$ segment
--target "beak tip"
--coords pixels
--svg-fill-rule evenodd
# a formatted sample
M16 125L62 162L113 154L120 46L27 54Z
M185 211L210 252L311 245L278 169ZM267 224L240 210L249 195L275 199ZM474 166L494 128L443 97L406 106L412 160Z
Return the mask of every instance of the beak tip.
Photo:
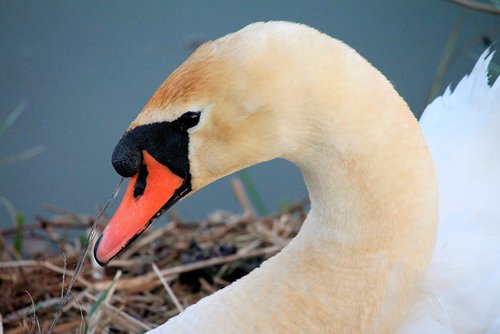
M101 234L95 244L93 253L95 261L102 267L106 267L109 261L101 261L98 254L99 252L99 246L102 239L103 235Z

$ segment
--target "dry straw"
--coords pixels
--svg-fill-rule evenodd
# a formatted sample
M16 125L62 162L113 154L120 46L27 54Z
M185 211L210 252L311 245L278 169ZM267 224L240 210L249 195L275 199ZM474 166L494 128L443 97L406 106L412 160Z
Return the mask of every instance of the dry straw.
M23 233L24 243L22 258L16 257L12 249L12 241L16 234L14 230L3 230L0 239L1 254L0 263L0 315L4 333L48 333L49 329L54 333L82 333L143 332L157 326L198 300L226 286L258 266L262 261L278 252L296 235L305 216L306 200L288 206L283 213L257 218L238 180L232 183L235 197L241 202L244 214L236 215L218 211L205 220L197 222L185 222L171 216L167 223L157 223L155 228L150 229L126 251L104 269L98 266L90 257L81 255L87 252L80 239L90 233L89 229L96 219L61 212L50 220L39 218L35 223L26 225ZM80 257L84 259L80 267L75 267ZM54 320L60 309L60 320Z

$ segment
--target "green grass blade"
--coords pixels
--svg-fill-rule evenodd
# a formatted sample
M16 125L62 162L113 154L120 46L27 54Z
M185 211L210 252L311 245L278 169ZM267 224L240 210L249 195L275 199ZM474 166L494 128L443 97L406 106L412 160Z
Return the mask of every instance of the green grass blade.
M280 212L283 213L287 213L290 209L291 204L289 200L285 199L282 199L280 202Z
M19 255L21 255L23 247L23 232L25 221L25 219L23 215L19 213L16 213L15 220L16 227L16 231L14 241L14 248L15 252Z
M84 333L87 333L88 328L88 324L91 318L98 309L99 307L104 301L111 289L112 285L109 288L102 293L92 305L89 311L86 321L85 326Z
M255 209L260 216L265 216L269 214L269 212L262 198L250 176L246 170L242 170L238 172L238 173L246 192L248 195Z

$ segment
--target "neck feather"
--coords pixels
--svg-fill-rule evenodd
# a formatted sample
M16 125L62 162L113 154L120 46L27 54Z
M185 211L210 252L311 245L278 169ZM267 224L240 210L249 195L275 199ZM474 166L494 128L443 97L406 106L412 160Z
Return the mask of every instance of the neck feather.
M297 74L288 66L286 55L273 65L275 71L272 78L263 78L266 70L251 69L248 76L243 73L238 78L259 77L258 85L247 84L244 88L259 86L260 90L245 93L257 99L281 121L277 143L287 147L282 156L298 165L302 169L311 199L311 210L299 234L283 251L246 277L200 302L159 328L159 332L170 329L177 333L192 332L201 328L203 332L244 332L251 328L260 333L295 332L388 333L394 330L411 304L430 261L437 223L437 192L433 164L415 119L404 102L385 78L362 58L342 43L321 36L318 40L317 61L321 66L311 66ZM313 61L308 53L305 59L294 59L293 64Z
M310 96L312 100L329 102L314 104L321 107L302 116L302 129L309 127L296 145L298 149L286 157L298 165L302 170L311 200L311 211L297 240L305 263L300 282L310 282L318 291L309 295L322 297L331 317L327 328L350 332L377 333L392 332L407 311L422 280L431 258L437 223L437 189L433 164L417 122L405 103L385 78L358 55L355 56L357 77L345 77L339 90L348 91L347 95L339 94L332 104L330 92ZM335 74L342 76L342 69L338 68Z

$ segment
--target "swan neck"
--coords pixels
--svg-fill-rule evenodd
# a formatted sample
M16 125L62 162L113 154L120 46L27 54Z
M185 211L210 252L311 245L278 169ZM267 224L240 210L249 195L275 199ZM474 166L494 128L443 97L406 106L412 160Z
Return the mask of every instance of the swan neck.
M437 189L433 163L416 120L403 100L384 77L373 68L366 66L358 66L359 72L366 70L364 78L347 78L340 89L350 92L347 99L340 96L333 104L329 93L310 96L316 108L302 114L301 131L292 130L296 140L292 146L301 148L286 156L301 168L311 198L311 210L297 238L291 245L303 259L304 263L322 263L315 266L307 266L299 280L303 282L329 282L322 293L329 296L329 306L348 326L342 327L369 333L383 333L393 331L407 311L429 265L434 244L437 224Z

